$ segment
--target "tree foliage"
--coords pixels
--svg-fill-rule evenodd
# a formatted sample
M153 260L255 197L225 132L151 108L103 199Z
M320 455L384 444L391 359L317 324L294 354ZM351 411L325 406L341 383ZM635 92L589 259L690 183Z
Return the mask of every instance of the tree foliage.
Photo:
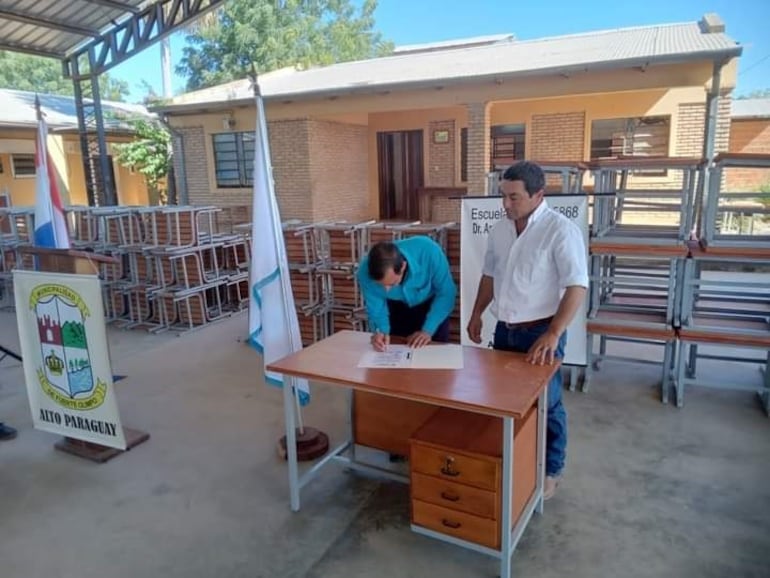
M392 44L383 40L380 34L374 31L374 14L377 4L377 0L364 0L359 12L352 4L350 0L230 0L216 13L217 17L191 29L180 65L176 67L177 72L187 77L187 90L193 90L243 78L251 71L252 61L258 72L262 73L288 66L308 67L367 58L386 54L392 51Z
M0 51L0 87L4 88L48 94L54 94L70 96L74 96L74 88L72 80L64 77L61 62L55 59L4 51ZM113 79L106 74L101 74L99 81L102 100L124 101L129 93L129 84L125 81Z
M172 149L171 136L167 130L157 122L141 120L128 121L134 133L134 140L128 143L114 145L118 153L117 160L122 166L134 168L144 175L151 197L158 197L162 205L167 203L167 176L171 168L172 156Z

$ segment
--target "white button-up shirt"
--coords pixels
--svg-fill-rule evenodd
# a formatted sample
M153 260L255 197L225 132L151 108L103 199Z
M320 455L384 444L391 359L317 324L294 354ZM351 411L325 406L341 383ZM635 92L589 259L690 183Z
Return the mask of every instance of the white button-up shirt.
M491 311L500 322L519 323L550 317L556 313L565 290L568 286L588 286L587 259L585 243L580 228L564 216L548 207L543 200L529 218L522 235L517 235L514 222L506 218L496 223L490 232L483 270L484 275L493 277L494 297Z

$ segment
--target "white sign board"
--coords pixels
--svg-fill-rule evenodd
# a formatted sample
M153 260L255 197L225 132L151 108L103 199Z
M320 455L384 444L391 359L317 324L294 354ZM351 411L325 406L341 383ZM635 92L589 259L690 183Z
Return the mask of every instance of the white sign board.
M124 450L126 445L114 393L108 352L100 282L97 276L23 271L14 271L13 276L17 320L27 391L35 428L64 436Z
M461 303L461 344L466 345L476 345L482 347L492 347L493 338L496 321L488 308L483 317L482 342L478 345L473 343L469 338L466 330L473 307L480 278L487 246L488 233L497 221L506 218L500 196L465 198L462 202L461 233L461 275L460 279ZM563 363L570 365L586 365L586 330L587 298L579 309L567 330L567 344ZM588 245L588 207L587 198L582 195L556 195L546 197L547 204L576 223L584 234L586 248Z

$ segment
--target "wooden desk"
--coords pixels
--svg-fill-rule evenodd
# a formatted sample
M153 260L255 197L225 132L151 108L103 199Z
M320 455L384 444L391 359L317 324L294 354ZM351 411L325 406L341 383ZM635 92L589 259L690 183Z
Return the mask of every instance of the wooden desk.
M361 355L370 348L370 334L361 332L343 331L266 366L268 370L286 375L347 387L353 390L435 406L502 418L501 512L499 549L488 548L413 525L415 531L499 558L501 562L500 577L510 578L512 553L534 511L543 512L542 492L545 473L545 452L547 401L547 384L560 365L534 366L527 363L521 354L464 346L464 368L459 370L363 369L357 367ZM295 425L291 387L283 387L289 467L289 479L292 511L300 508L299 492L327 462L338 461L353 469L379 472L388 477L405 480L389 471L356 460L353 420L351 419L350 438L334 449L300 478L296 462ZM537 467L535 490L515 520L512 514L514 499L514 421L527 417L534 406L537 412L536 456Z

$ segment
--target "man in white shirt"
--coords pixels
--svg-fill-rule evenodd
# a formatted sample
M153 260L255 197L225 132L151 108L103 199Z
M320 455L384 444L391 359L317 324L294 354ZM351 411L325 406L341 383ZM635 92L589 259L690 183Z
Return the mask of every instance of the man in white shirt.
M538 165L523 160L509 167L503 175L500 187L507 218L497 222L489 234L487 251L473 311L467 329L470 340L481 343L482 314L490 304L497 321L494 337L494 349L527 353L527 360L534 364L551 364L555 358L563 358L566 341L566 329L585 298L588 282L586 251L581 230L567 218L548 207L544 199L545 175ZM562 373L557 371L548 386L548 415L547 422L545 499L552 497L558 485L565 462L567 439L567 417L562 401Z

